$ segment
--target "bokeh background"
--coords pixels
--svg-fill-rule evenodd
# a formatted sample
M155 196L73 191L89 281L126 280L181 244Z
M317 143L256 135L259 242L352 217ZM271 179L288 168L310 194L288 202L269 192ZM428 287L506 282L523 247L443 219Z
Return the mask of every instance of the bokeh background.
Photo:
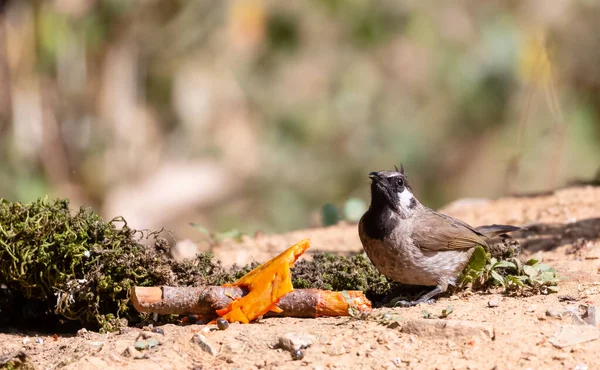
M73 205L90 205L108 219L122 214L133 227L155 229L165 226L181 238L198 234L189 221L218 232L236 228L244 233L285 231L322 224L321 212L336 206L345 218L355 217L369 197L367 172L404 164L417 195L426 204L435 208L462 197L496 197L506 194L545 191L578 180L593 180L600 165L600 3L596 0L511 1L319 0L295 1L234 0L224 1L188 0L2 0L0 4L0 197L28 202L46 194L70 198Z

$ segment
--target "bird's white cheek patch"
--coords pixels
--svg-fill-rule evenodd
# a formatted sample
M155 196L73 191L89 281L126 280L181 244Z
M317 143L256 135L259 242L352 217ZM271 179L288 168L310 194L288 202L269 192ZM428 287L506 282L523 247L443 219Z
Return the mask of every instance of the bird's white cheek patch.
M399 193L398 194L400 205L403 209L408 209L414 196L413 195L409 190L405 189L403 192Z

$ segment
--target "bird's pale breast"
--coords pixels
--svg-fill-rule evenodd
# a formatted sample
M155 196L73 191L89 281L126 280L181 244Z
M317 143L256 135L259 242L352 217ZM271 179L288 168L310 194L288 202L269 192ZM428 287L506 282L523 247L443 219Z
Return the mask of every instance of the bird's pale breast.
M414 244L411 237L410 223L400 223L398 227L388 236L381 240L368 238L362 230L362 225L359 225L359 234L364 248L369 258L379 271L389 278L400 283L417 285L436 286L442 281L452 285L456 283L456 279L468 262L473 250L425 251Z

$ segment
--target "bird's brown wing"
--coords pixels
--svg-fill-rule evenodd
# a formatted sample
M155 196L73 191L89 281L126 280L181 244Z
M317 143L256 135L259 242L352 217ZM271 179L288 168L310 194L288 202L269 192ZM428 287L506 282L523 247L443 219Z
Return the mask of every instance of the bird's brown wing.
M427 211L420 215L415 220L412 236L413 241L423 250L435 251L454 250L469 249L478 245L487 246L484 236L467 224L459 220L443 214L428 209Z

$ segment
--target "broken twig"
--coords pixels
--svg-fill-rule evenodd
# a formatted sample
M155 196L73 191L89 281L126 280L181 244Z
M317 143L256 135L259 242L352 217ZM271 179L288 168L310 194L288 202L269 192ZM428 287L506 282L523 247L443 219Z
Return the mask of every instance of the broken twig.
M245 296L248 291L242 287L228 286L178 287L162 286L164 287L134 287L131 291L131 299L134 306L139 312L147 312L161 314L191 314L208 317L217 317L217 311L226 308L232 302ZM314 318L324 316L349 316L349 308L354 307L360 312L371 312L371 303L361 291L347 291L347 296L342 292L313 289L298 289L283 296L277 305L282 311L278 313L272 311L266 312L265 317L291 317Z

